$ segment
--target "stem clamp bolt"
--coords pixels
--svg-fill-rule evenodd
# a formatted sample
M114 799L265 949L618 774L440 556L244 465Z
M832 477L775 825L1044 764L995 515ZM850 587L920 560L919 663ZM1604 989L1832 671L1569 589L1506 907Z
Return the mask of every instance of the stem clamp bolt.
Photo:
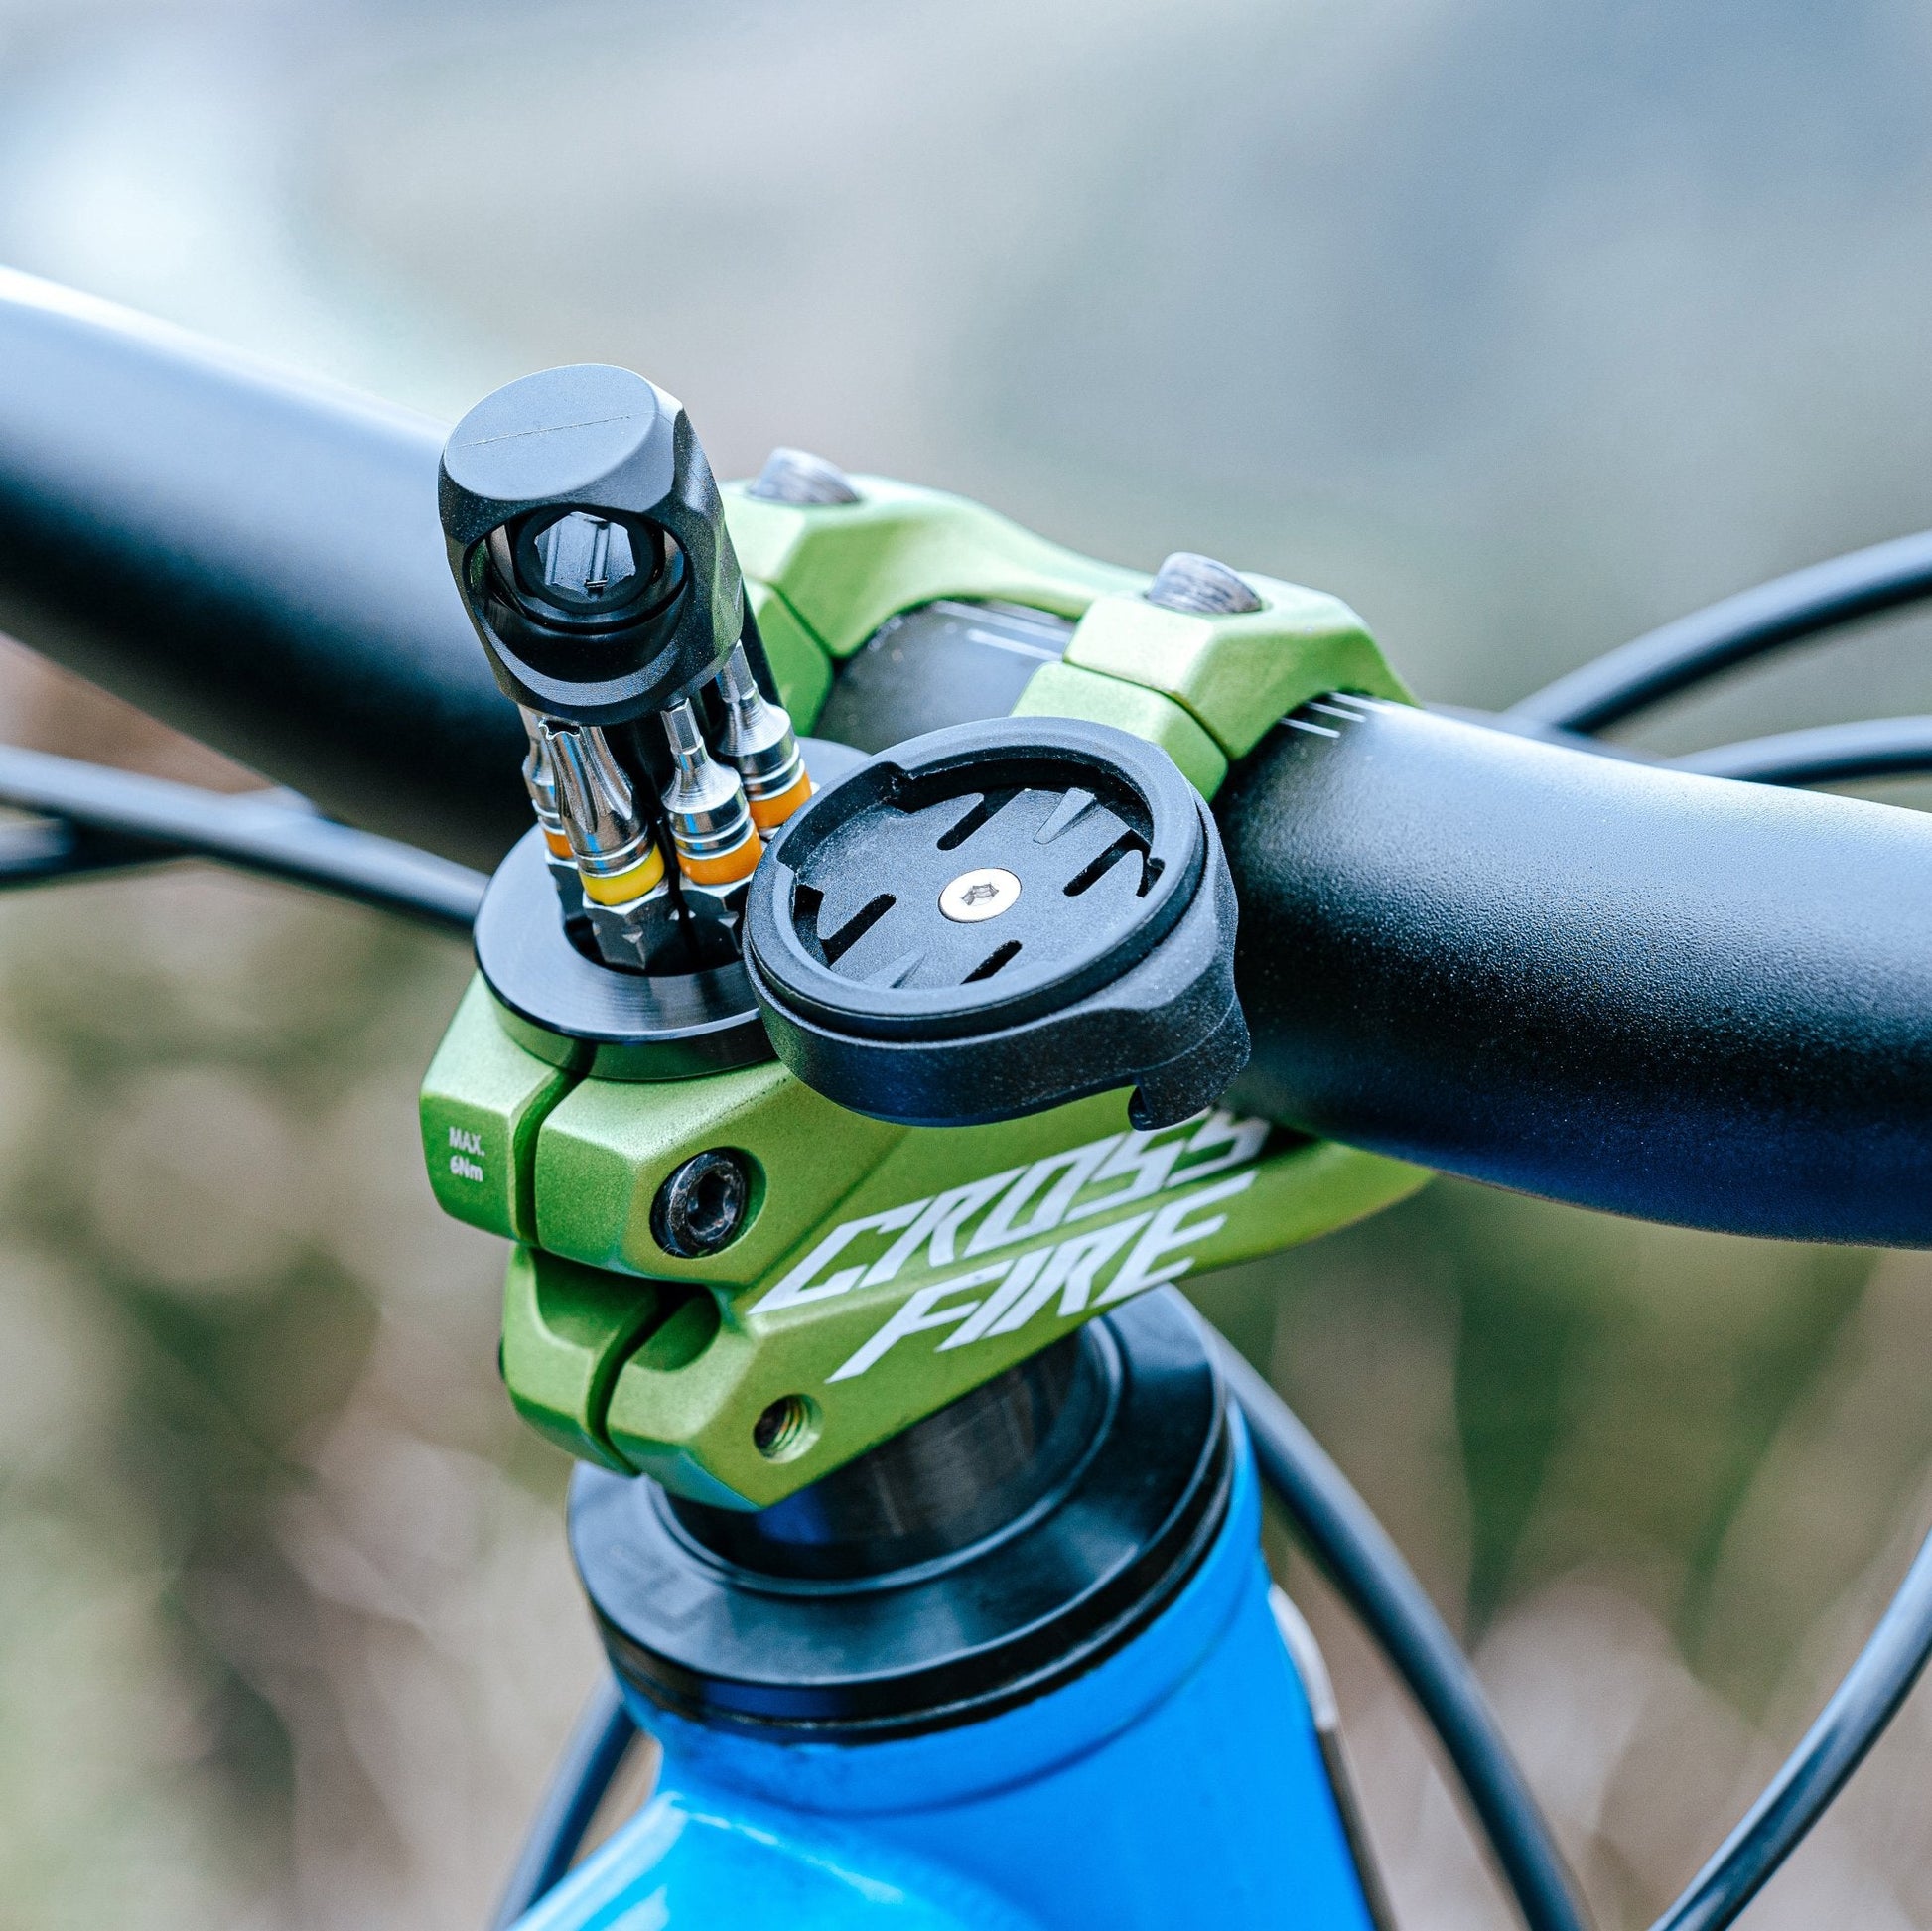
M658 1189L650 1211L650 1228L654 1241L665 1252L683 1259L701 1258L723 1250L744 1227L752 1202L752 1179L745 1158L731 1150L713 1149L698 1154L677 1167Z

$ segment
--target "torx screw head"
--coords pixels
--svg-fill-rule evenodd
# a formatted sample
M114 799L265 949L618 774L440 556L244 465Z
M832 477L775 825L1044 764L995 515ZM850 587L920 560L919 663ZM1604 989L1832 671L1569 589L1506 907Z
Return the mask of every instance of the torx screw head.
M713 1148L682 1163L662 1183L652 1204L650 1222L653 1239L663 1251L684 1259L700 1258L721 1251L741 1232L751 1208L753 1191L751 1174L745 1157L731 1150Z

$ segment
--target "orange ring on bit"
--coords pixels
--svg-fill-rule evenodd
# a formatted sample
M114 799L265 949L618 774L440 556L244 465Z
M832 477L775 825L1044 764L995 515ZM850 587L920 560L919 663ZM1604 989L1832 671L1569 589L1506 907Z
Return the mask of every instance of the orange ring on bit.
M760 831L768 831L782 824L808 801L815 789L809 774L801 770L798 779L782 793L762 799L748 797L751 816Z
M697 884L729 884L749 876L756 868L762 854L762 842L754 830L739 847L715 857L693 859L680 854L680 867L685 876Z

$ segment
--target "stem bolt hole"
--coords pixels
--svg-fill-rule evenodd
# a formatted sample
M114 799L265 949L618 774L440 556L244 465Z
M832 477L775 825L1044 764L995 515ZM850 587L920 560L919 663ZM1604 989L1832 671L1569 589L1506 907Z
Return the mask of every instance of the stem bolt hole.
M819 1418L816 1404L801 1394L788 1394L770 1403L758 1417L753 1430L754 1445L761 1455L770 1460L780 1462L795 1459L812 1446L819 1434Z

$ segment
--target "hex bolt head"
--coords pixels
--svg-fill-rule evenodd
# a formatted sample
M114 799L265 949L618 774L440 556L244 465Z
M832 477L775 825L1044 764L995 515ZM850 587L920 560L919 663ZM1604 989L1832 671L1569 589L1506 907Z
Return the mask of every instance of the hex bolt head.
M753 1196L752 1176L745 1157L731 1150L713 1148L682 1162L659 1187L650 1212L651 1237L664 1252L685 1259L701 1258L720 1251L736 1238L748 1218Z
M755 498L796 505L834 506L854 504L862 498L848 476L838 466L809 452L781 446L772 450L759 474L746 492Z
M1196 615L1230 615L1257 612L1264 604L1249 584L1229 566L1196 553L1178 552L1169 555L1145 594L1146 601L1165 609Z
M545 525L527 541L527 553L516 556L520 570L535 575L536 581L527 587L570 612L594 611L623 603L632 592L640 569L631 534L622 524L584 510L570 510Z

